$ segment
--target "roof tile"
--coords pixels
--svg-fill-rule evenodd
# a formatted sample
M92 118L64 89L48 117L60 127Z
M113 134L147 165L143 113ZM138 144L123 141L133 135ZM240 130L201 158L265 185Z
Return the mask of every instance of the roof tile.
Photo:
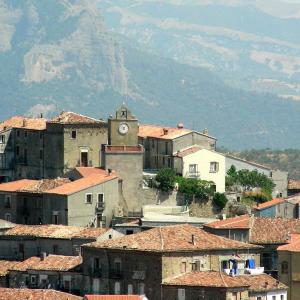
M46 119L40 118L31 118L20 116L13 116L13 117L0 123L0 131L4 130L7 128L27 129L36 130L45 130L46 128Z
M178 225L154 228L146 231L123 237L112 240L94 242L86 245L86 247L99 248L106 248L127 250L144 251L169 252L192 251L202 250L241 249L255 249L257 246L224 238L219 236L208 233L203 230L188 224Z
M101 120L99 120L86 116L77 113L71 112L61 112L61 113L50 121L48 122L51 123L70 124L104 124L105 122Z

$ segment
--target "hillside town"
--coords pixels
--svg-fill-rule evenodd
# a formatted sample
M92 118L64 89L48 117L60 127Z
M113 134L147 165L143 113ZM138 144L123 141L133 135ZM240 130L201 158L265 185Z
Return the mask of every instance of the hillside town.
M300 182L289 177L287 172L230 155L219 150L216 137L211 136L207 127L200 132L186 127L181 121L173 127L158 125L140 124L138 119L124 103L106 120L93 118L73 112L63 112L51 119L14 116L0 123L0 300L14 299L125 300L300 300Z

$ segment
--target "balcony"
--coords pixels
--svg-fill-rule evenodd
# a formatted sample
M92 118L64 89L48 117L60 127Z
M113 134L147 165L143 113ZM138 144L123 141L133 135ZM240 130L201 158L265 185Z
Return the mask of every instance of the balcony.
M97 203L96 210L96 212L102 212L105 208L105 203L103 202L99 202L101 203Z
M240 269L236 269L236 273L234 273L233 269L223 269L223 270L227 275L231 275L232 274L236 276L248 274L255 275L259 275L264 273L264 267L259 267L252 269L248 268Z
M200 178L200 172L196 171L194 172L187 172L185 177L190 178Z

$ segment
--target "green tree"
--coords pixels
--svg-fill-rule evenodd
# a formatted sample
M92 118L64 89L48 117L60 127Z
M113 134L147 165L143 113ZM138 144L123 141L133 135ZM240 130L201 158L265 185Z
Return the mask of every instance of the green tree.
M218 208L222 210L226 205L228 201L228 200L224 193L218 193L218 192L214 194L213 198L213 202Z
M157 187L160 190L167 192L174 189L175 184L176 180L176 175L173 169L167 168L163 169L161 169L157 174L155 179L158 184Z

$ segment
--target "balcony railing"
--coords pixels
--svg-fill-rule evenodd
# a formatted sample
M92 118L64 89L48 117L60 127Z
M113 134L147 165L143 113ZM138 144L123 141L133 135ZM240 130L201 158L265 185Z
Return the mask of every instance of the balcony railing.
M200 172L196 171L194 172L187 172L186 175L187 178L200 178Z

